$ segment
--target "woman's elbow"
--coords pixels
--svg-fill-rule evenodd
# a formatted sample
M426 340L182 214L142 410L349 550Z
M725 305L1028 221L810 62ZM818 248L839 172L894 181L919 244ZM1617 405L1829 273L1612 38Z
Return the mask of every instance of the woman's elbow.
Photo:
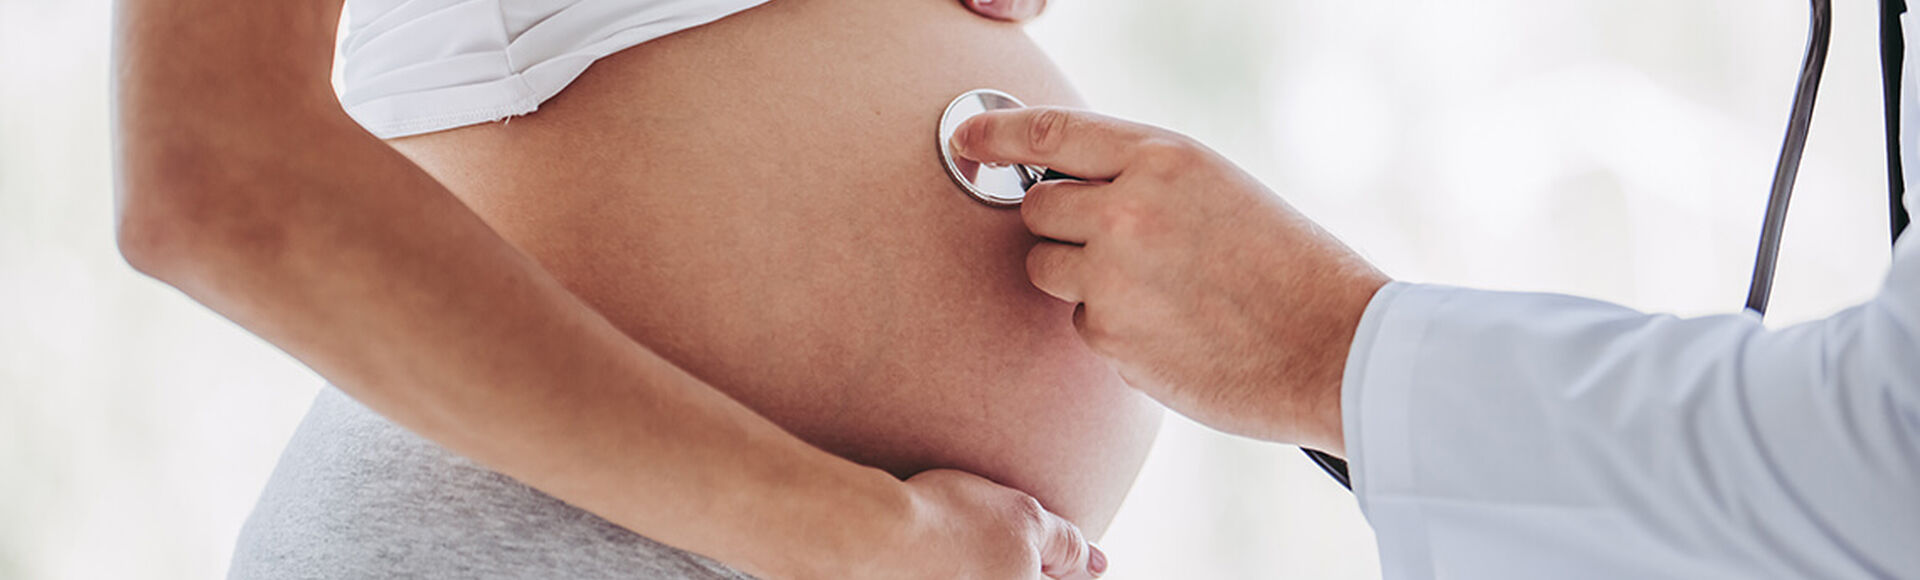
M116 244L122 258L135 270L152 277L162 278L167 268L166 263L175 259L176 252L169 252L170 242L166 236L164 225L143 210L121 207L116 218ZM122 193L123 199L128 195Z
M283 229L274 213L248 210L261 205L261 200L248 199L251 189L231 180L204 177L210 173L192 170L206 163L207 159L181 159L177 154L163 171L140 170L137 163L119 179L116 244L124 260L135 270L177 286L182 278L221 262L233 261L254 253Z

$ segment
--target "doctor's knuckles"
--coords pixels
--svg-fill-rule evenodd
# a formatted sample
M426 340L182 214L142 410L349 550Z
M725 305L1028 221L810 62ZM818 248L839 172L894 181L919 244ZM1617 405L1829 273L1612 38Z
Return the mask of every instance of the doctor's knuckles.
M1128 383L1181 412L1223 431L1339 452L1343 449L1339 403L1341 373L1362 311L1389 279L1232 163L1188 137L1158 128L1068 109L1032 108L981 114L957 129L952 145L957 155L983 162L1040 165L1089 179L1042 182L1029 190L1020 211L1028 228L1043 239L1028 255L1027 270L1034 286L1059 299L1080 303L1074 322L1088 347L1110 360Z

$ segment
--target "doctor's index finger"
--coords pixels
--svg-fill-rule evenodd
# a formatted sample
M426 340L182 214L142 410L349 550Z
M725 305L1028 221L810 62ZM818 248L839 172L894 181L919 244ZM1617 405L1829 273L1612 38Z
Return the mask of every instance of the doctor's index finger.
M1166 135L1163 130L1080 110L1054 107L1032 107L982 113L967 120L954 131L951 144L955 155L983 163L1018 164L1047 167L1087 180L1110 181L1126 169L1137 144Z

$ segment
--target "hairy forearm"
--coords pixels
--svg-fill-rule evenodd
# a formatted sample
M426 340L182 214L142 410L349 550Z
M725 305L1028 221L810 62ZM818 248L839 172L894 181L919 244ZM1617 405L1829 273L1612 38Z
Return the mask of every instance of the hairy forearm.
M121 0L116 70L122 242L131 262L286 350L374 409L416 432L575 505L671 544L777 574L800 565L781 558L856 540L841 513L876 513L856 521L880 522L906 508L897 481L814 449L628 339L495 233L431 177L353 124L334 103L325 80L338 4L324 0L255 5L204 0Z

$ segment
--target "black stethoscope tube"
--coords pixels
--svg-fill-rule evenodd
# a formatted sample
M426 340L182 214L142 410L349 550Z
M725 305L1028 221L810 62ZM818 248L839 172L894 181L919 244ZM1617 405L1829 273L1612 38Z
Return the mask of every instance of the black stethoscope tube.
M1901 129L1902 80L1905 50L1904 33L1900 16L1908 10L1904 0L1880 0L1880 29L1886 140L1886 149L1890 196L1889 203L1892 239L1897 241L1910 222L1910 216L1903 204L1904 182L1900 139Z
M1303 448L1302 451L1324 471L1344 487L1351 492L1352 486L1347 462L1317 450Z
M1811 0L1810 34L1783 146L1776 168L1748 295L1747 308L1763 315L1768 304L1788 207L1809 132L1830 43L1832 22L1830 0ZM1896 242L1911 220L1902 202L1904 187L1900 140L1900 111L1904 57L1904 31L1899 17L1907 10L1904 0L1880 0L1880 28L1890 215L1892 237ZM1302 449L1312 460L1344 487L1351 489L1350 475L1346 461L1312 449Z
M1769 301L1789 204L1805 148L1830 43L1832 20L1830 0L1811 0L1809 41L1796 92L1785 138L1777 164L1761 233L1746 305L1749 310L1764 315Z

